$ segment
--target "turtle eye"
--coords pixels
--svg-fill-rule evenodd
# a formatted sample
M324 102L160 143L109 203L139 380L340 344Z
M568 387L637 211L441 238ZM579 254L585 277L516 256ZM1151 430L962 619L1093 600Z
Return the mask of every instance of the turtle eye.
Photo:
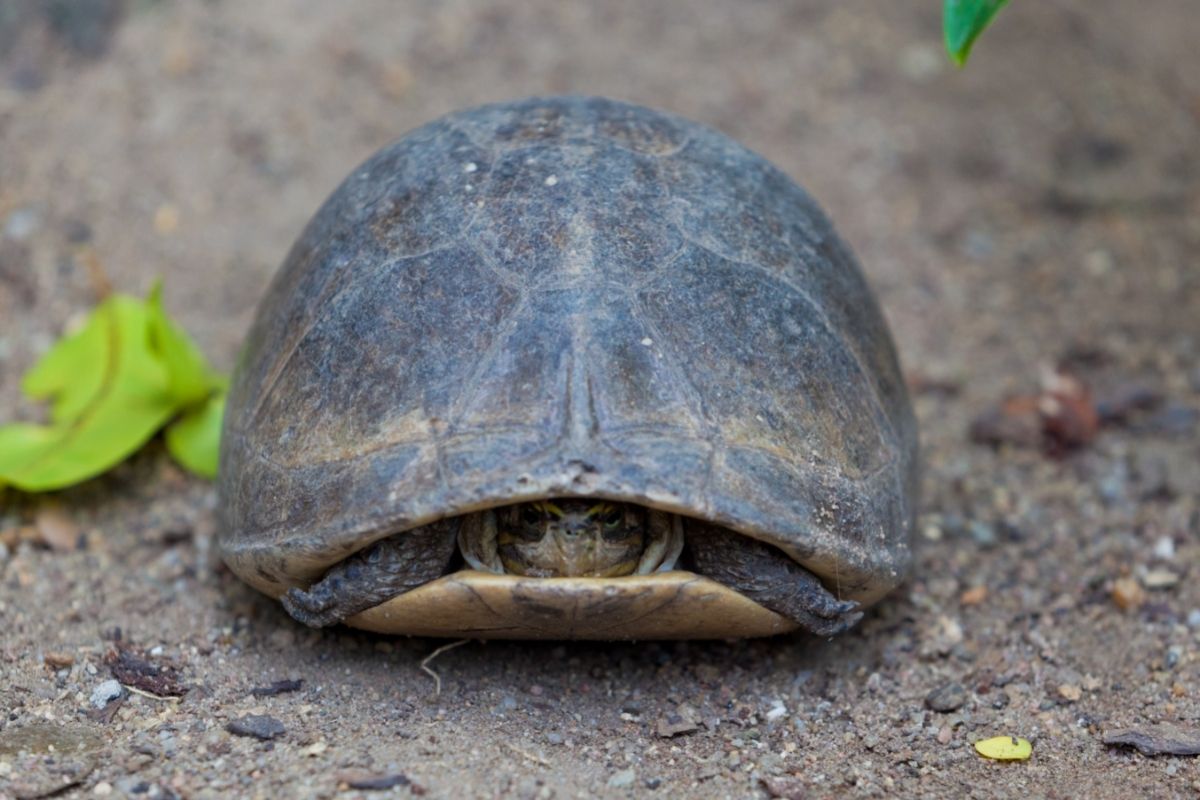
M534 504L528 504L523 507L521 517L523 522L530 525L537 525L543 520L543 514Z
M604 515L603 520L604 526L609 529L614 529L622 523L623 519L623 512L619 509L614 509Z

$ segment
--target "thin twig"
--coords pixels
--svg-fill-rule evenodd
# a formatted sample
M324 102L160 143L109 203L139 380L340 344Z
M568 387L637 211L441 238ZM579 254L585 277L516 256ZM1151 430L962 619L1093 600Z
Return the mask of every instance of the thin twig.
M524 750L509 742L504 742L505 746L521 756L540 765L548 767L551 766L549 761L542 757Z
M126 684L121 685L130 692L144 697L160 701L176 703L181 702L182 697L157 695L134 686Z
M431 662L442 654L469 642L469 639L462 639L441 646L436 649L420 663L420 669L432 677L435 682L435 697L440 696L441 690L441 680L439 675L429 666Z

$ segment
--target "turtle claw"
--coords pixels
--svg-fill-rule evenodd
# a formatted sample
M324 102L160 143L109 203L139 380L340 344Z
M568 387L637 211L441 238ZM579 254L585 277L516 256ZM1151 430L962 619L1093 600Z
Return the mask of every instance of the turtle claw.
M821 617L800 611L785 615L797 622L804 629L815 636L826 638L843 633L856 625L863 618L863 612L859 610L859 603L851 601L844 601L839 604L843 610L836 615L828 617Z
M315 592L306 592L296 588L289 589L280 599L281 604L292 618L310 627L319 628L339 623L347 616L338 609L330 592L320 590L322 585L318 584Z
M314 628L331 626L438 577L445 572L454 554L458 523L454 520L441 520L382 540L338 563L306 591L294 587L279 598L284 608L296 621Z
M856 601L839 599L825 587L815 575L776 548L705 522L688 519L686 534L691 560L697 571L796 623L801 628L817 636L828 637L842 633L854 626L864 616Z

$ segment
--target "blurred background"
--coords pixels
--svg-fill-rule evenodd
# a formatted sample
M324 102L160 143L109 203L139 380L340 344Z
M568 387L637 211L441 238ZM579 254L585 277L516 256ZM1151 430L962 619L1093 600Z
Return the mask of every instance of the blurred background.
M492 781L462 791L537 796L658 790L661 797L914 792L964 797L988 780L1028 787L1070 784L1087 796L1161 796L1197 787L1193 761L1140 759L1102 746L1108 726L1200 721L1200 591L1196 587L1200 445L1200 28L1191 0L1042 0L1013 3L981 39L965 71L952 68L942 51L939 0L392 2L388 0L4 0L0 5L0 421L37 416L19 393L18 378L69 324L93 305L104 283L140 296L162 275L167 306L221 369L230 369L260 293L307 219L350 169L383 144L442 113L479 103L536 94L595 93L654 106L715 126L766 156L816 195L858 254L890 321L915 395L925 446L925 498L913 581L841 640L633 646L470 645L445 658L443 697L430 703L416 663L433 645L302 630L207 561L212 487L182 475L154 451L110 477L65 494L88 545L65 554L25 545L7 553L0 590L0 677L23 688L16 715L74 717L93 680L79 670L105 648L99 631L120 624L128 639L161 647L207 695L166 722L144 722L162 709L134 700L114 723L114 747L130 754L147 730L206 762L231 751L236 776L189 762L108 763L83 783L137 781L183 795L209 785L333 792L336 769L403 766L443 797L453 768L491 769ZM226 735L219 721L244 705L244 688L290 670L328 691L275 704L295 741L329 747L303 760L290 745L269 753ZM1036 757L1019 772L986 770L968 742L1009 731L1033 738ZM1012 395L1067 404L1066 421L1044 414L1032 424L1001 403ZM1089 389L1047 400L1046 369L1066 370ZM1084 436L1063 436L1075 399L1100 422ZM65 674L42 665L44 644L81 654ZM379 705L408 737L378 738ZM657 723L672 716L698 720L678 737ZM930 704L926 696L949 685L953 701Z

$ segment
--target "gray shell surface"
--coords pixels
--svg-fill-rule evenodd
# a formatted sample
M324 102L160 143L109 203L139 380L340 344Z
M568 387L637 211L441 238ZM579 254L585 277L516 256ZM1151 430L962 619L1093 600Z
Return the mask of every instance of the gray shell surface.
M311 582L338 560L380 538L450 515L534 498L580 495L630 501L711 520L782 548L844 596L870 604L896 585L906 572L916 489L917 432L890 335L855 260L810 196L767 161L709 128L649 109L598 98L538 98L466 110L421 127L372 156L333 193L295 244L262 302L235 374L226 414L220 474L221 553L235 572L269 594Z

